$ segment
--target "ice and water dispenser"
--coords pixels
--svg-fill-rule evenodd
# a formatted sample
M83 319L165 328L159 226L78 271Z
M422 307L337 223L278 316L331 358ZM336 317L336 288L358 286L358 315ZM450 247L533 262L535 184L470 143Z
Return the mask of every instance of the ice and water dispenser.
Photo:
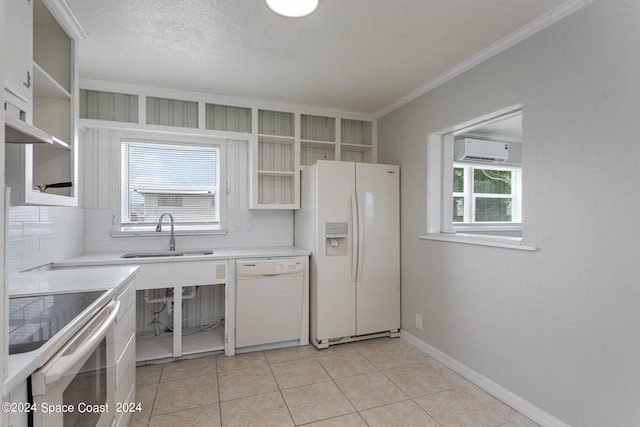
M348 253L348 223L344 222L331 222L325 224L326 248L326 256L346 256Z

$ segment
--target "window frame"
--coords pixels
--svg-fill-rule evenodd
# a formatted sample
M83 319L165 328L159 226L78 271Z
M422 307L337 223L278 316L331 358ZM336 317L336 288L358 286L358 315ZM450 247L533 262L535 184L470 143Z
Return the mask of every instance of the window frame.
M523 157L521 165L521 223L495 223L463 225L453 228L453 193L454 137L465 133L475 128L498 121L517 114L524 114L522 104L517 104L440 131L427 135L427 157L426 161L427 171L426 194L426 233L418 236L420 239L451 242L532 251L538 250L535 244L535 237L532 231L536 227L530 226L525 227L525 221L530 222L525 202L532 195L526 195L524 191L524 160L526 147L523 143ZM516 231L521 229L521 237L485 233L495 231ZM488 166L491 164L475 163L479 166ZM505 167L513 166L506 163Z
M207 146L218 148L218 190L215 194L218 198L219 224L215 226L199 227L197 223L188 225L175 223L175 235L198 235L227 234L226 209L226 139L218 137L212 137L173 133L145 132L117 132L113 139L114 145L113 155L118 159L111 163L118 172L114 174L113 181L114 190L111 199L111 203L113 211L113 218L112 237L127 236L158 236L154 224L148 224L136 226L123 226L122 219L122 192L121 177L123 167L121 149L123 142L178 145ZM165 227L162 232L165 233Z
M464 162L458 162L454 161L452 169L463 168L463 174L464 188L462 192L457 192L452 190L451 201L457 197L462 197L464 200L464 213L463 217L470 221L455 221L451 218L453 228L457 231L463 230L468 231L475 229L491 231L505 229L515 230L522 226L522 167L518 166ZM511 172L511 193L507 194L489 193L474 192L474 170L477 169L503 171L507 171ZM512 221L476 221L475 214L476 199L479 198L507 198L512 199Z

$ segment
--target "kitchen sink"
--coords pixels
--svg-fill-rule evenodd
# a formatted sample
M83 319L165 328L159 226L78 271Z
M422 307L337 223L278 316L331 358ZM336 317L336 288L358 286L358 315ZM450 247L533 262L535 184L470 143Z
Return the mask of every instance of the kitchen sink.
M181 251L154 251L125 253L120 257L125 259L136 258L157 258L164 257L187 256L194 256L211 255L214 253L213 250L185 250Z

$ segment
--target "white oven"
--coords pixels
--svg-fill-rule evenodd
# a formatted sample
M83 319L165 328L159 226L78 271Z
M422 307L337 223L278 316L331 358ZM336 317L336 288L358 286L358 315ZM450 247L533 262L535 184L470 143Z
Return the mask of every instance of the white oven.
M41 368L32 374L31 382L33 401L35 408L33 415L33 424L37 427L80 426L110 426L115 414L114 402L115 382L114 353L114 324L120 305L120 301L112 301L97 314L78 332Z

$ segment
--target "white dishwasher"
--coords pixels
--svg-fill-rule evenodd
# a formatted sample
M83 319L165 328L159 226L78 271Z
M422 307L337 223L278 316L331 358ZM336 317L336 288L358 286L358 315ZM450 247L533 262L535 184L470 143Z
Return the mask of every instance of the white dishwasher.
M303 258L276 258L272 259L258 259L236 260L236 347L244 347L298 340L305 335L304 326L307 322L303 322L303 306L308 299L304 294L305 287L304 282L305 264Z

